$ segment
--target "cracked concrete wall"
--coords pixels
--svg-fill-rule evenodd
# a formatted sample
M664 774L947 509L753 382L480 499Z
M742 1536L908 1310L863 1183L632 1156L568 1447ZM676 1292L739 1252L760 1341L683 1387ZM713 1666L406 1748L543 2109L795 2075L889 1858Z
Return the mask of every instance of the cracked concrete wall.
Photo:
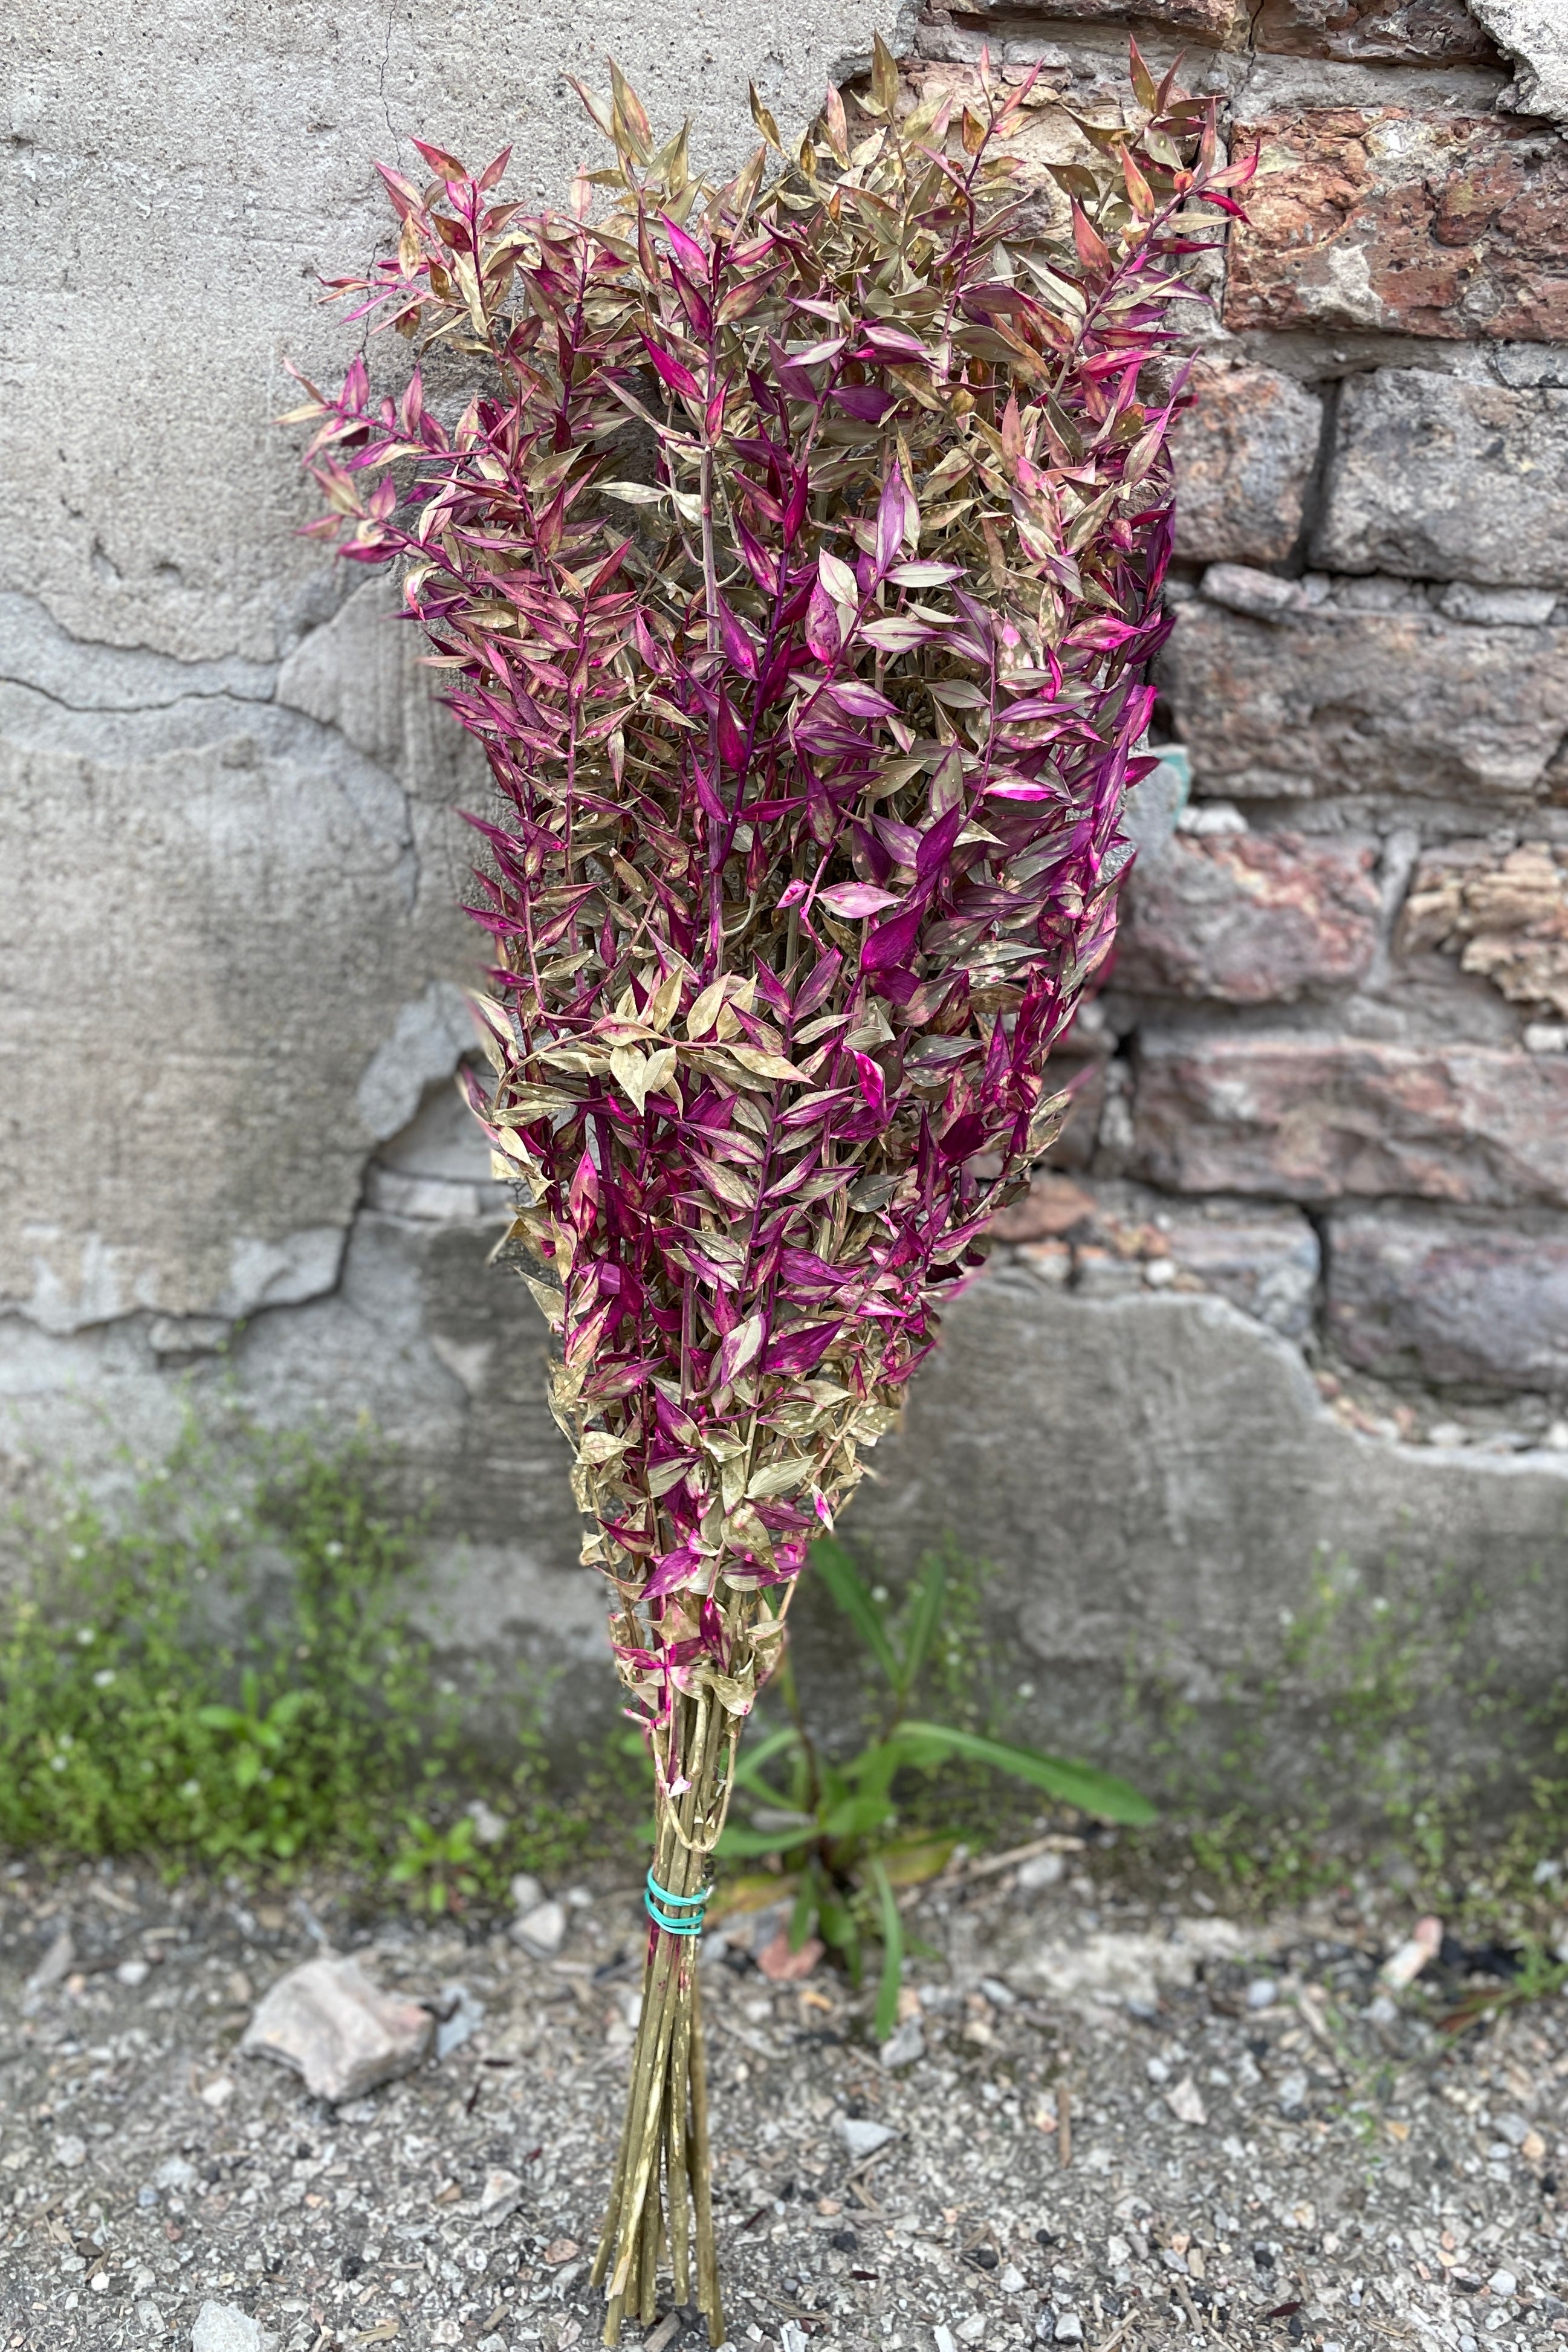
M117 1446L154 1454L187 1409L237 1400L277 1423L376 1422L431 1511L435 1623L458 1661L525 1652L559 1666L563 1719L610 1712L596 1589L581 1574L562 1443L542 1405L543 1329L521 1286L485 1265L504 1210L448 1083L466 1038L461 807L483 801L483 772L430 696L386 583L334 566L294 532L310 510L291 436L268 421L294 397L283 362L331 375L351 346L314 285L318 271L361 265L386 233L370 158L409 162L414 131L477 155L512 141L523 194L557 191L596 142L563 78L602 81L613 51L661 121L687 112L708 156L731 163L749 143L743 89L753 78L787 129L882 31L925 69L963 70L987 30L1006 60L1047 54L1060 89L1090 100L1118 81L1129 23L1159 65L1184 41L1200 81L1256 115L1424 101L1466 118L1547 106L1563 65L1527 0L1416 11L1432 51L1415 92L1394 0L1075 5L1058 18L1024 0L915 16L891 0L745 0L651 10L620 0L340 11L326 0L187 0L54 12L25 0L7 23L6 230L19 281L0 332L6 528L0 557L0 1473L24 1495L64 1462L108 1477ZM947 1530L1006 1571L997 1598L1024 1609L1038 1688L1019 1721L1117 1759L1110 1702L1131 1649L1176 1658L1200 1708L1222 1668L1261 1675L1281 1609L1300 1604L1328 1544L1378 1575L1390 1532L1415 1528L1400 1572L1419 1591L1453 1555L1501 1586L1562 1542L1565 1459L1408 1448L1397 1421L1348 1418L1307 1376L1326 1331L1321 1230L1284 1194L1191 1201L1133 1155L1135 1035L1179 1032L1184 1001L1233 1004L1238 1031L1278 994L1308 1009L1392 969L1400 905L1428 844L1411 823L1304 849L1218 803L1148 900L1138 949L1150 994L1079 1025L1086 1066L1072 1201L1047 1191L967 1299L857 1523L891 1569ZM1300 325L1277 359L1215 347L1204 441L1183 454L1207 610L1226 614L1317 519L1328 340L1369 371L1411 365L1409 333ZM1437 339L1420 364L1523 398L1544 448L1561 396L1515 341L1478 369L1472 341ZM1385 1325L1405 1331L1375 1203L1356 1230ZM1354 530L1380 547L1378 412L1367 411ZM1477 978L1467 1038L1516 1047L1514 1017ZM1531 759L1559 718L1541 664L1516 727ZM1470 629L1498 658L1545 615L1509 605ZM1165 853L1179 789L1144 789L1149 868ZM1466 689L1465 727L1484 734L1492 660ZM1516 299L1518 253L1477 263ZM1168 1093L1195 1083L1173 1047L1160 1064ZM1382 1064L1358 1077L1376 1118Z

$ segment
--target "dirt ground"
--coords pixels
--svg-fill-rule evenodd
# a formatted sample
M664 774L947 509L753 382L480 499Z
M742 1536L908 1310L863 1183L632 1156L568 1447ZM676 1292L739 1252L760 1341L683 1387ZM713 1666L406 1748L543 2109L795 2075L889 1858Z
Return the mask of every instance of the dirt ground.
M733 1923L708 1937L704 1974L714 2077L718 2212L731 2342L771 2352L1019 2347L1312 2346L1322 2351L1568 2342L1563 2194L1568 2177L1568 2002L1522 2002L1457 2038L1433 2022L1458 1998L1464 1963L1437 1967L1395 2000L1377 1973L1412 1919L1363 1902L1245 1926L1097 1885L1085 1855L1047 1852L1016 1868L945 1879L911 1902L907 1927L917 1946L900 2035L883 2054L868 2035L868 2000L823 1967L800 1984L775 1984L755 1965L779 1918ZM103 1865L47 1883L16 1864L0 1885L0 2342L10 2351L192 2344L214 2352L315 2352L375 2343L558 2351L596 2340L602 2313L585 2281L626 2075L642 1934L634 1890L565 1888L569 1931L555 1960L529 1958L499 1925L363 1921L330 1885L266 1903L235 1885L165 1888L150 1874ZM404 2080L334 2112L279 2067L236 2053L256 1996L325 1942L445 2013L445 2053ZM656 2352L700 2342L676 2313L656 2329Z

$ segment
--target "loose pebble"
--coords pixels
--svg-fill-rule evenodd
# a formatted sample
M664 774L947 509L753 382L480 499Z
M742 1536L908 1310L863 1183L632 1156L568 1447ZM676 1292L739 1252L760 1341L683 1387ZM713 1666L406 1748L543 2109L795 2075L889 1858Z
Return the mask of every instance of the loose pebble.
M353 2100L419 2065L430 2047L435 2022L427 2009L381 1990L353 1958L321 1958L291 1970L272 1987L258 2007L240 2043L243 2054L269 2058L300 2072L312 2095L335 2103Z
M561 1951L565 1937L567 1922L566 1908L561 1901L550 1900L537 1905L514 1921L511 1931L513 1940L526 1951L538 1958L552 1958Z

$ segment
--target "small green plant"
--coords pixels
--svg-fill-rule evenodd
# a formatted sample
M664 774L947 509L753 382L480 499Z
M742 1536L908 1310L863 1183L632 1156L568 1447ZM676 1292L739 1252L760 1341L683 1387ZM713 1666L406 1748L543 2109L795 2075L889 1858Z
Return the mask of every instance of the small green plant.
M412 1811L402 1816L405 1836L386 1874L390 1882L411 1886L420 1906L437 1916L447 1910L456 1897L464 1901L483 1890L490 1875L488 1857L479 1842L476 1822L467 1813L445 1830Z
M415 1533L379 1503L377 1465L364 1444L327 1452L307 1439L239 1431L220 1453L191 1429L163 1465L142 1472L113 1517L77 1496L51 1521L24 1529L27 1570L18 1591L0 1605L0 1846L79 1854L150 1853L172 1871L195 1861L287 1871L310 1859L333 1860L405 1885L431 1908L499 1889L511 1868L561 1861L584 1826L559 1817L542 1795L542 1746L528 1693L518 1693L519 1748L505 1840L484 1848L462 1807L465 1787L495 1780L466 1749L456 1692L437 1679L431 1645L408 1617Z
M776 1677L790 1718L743 1747L736 1774L737 1788L751 1801L750 1823L731 1819L719 1843L721 1857L770 1856L792 1877L796 1897L789 1934L796 1949L815 1932L841 1956L857 1984L862 1976L866 1943L879 1942L883 1956L874 2031L885 2040L896 2024L905 1946L896 1889L940 1872L955 1843L952 1836L910 1835L900 1828L900 1775L930 1774L957 1759L998 1772L1100 1819L1144 1826L1155 1819L1154 1808L1125 1781L1093 1769L958 1725L916 1718L910 1711L934 1662L942 1660L944 1612L956 1563L944 1550L923 1560L906 1607L894 1615L838 1541L826 1538L814 1547L813 1565L857 1635L880 1683L881 1697L870 1735L853 1756L830 1759L805 1725L787 1651Z

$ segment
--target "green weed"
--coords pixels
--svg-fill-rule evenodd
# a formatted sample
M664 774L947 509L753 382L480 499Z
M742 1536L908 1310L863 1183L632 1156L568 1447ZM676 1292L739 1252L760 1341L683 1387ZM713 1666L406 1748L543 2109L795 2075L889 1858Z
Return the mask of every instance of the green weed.
M304 1439L247 1433L220 1452L190 1431L165 1464L143 1472L113 1516L78 1496L50 1522L25 1528L26 1576L0 1610L0 1845L73 1855L149 1853L173 1873L195 1862L286 1872L326 1859L402 1885L430 1908L499 1890L517 1867L557 1867L584 1842L586 1824L549 1800L535 1694L516 1693L517 1759L498 1792L494 1769L468 1750L456 1693L438 1679L431 1645L408 1617L418 1532L379 1501L376 1460L364 1444L329 1452ZM463 1798L476 1785L503 1811L504 1835L481 1847Z
M1135 1825L1152 1822L1155 1810L1124 1781L1093 1769L997 1738L963 1721L924 1719L912 1712L922 1694L946 1697L958 1716L973 1708L970 1662L977 1655L960 1609L956 1633L948 1624L949 1602L963 1587L963 1564L946 1550L926 1557L901 1607L889 1610L886 1590L867 1584L847 1550L827 1538L814 1545L811 1564L857 1638L877 1690L868 1736L852 1755L830 1757L806 1727L787 1649L775 1676L788 1719L746 1742L736 1771L740 1812L726 1828L717 1848L721 1858L770 1857L791 1881L795 1897L789 1935L795 1948L815 1932L837 1952L858 1984L868 1941L880 1946L881 1966L874 2030L884 2040L896 2025L905 1943L895 1889L940 1872L957 1841L912 1827L904 1800L910 1784L959 1762L991 1778L998 1775L1104 1820Z

